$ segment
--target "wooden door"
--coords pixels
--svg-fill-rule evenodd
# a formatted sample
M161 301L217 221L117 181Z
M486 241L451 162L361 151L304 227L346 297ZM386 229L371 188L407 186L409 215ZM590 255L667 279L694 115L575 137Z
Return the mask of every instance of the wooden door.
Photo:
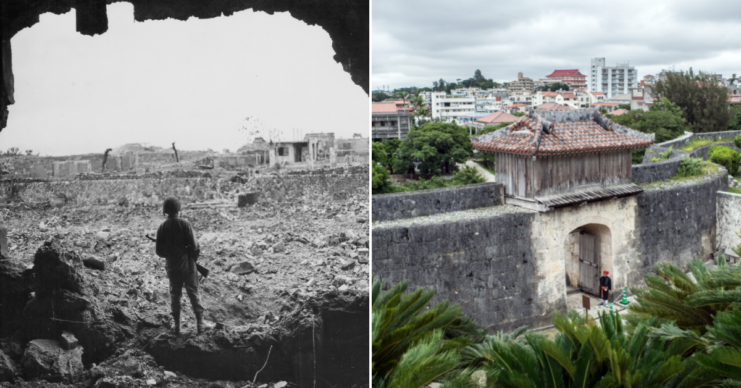
M580 253L579 258L579 288L584 291L595 295L599 295L599 242L597 236L586 234L580 234L580 238L579 249Z

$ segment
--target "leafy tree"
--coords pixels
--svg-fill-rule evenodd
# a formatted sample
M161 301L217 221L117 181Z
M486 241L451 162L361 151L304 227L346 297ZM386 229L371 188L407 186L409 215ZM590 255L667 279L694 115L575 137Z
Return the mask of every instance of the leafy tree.
M379 194L391 192L394 189L390 181L390 174L388 170L382 166L381 166L373 162L372 167L372 194Z
M666 74L666 79L658 81L654 86L654 94L659 98L666 98L682 109L682 114L693 132L714 132L727 130L730 123L730 116L728 106L727 88L717 82L714 76L702 72L695 74L691 68L689 72L671 72Z
M628 102L628 104L620 104L618 107L618 109L624 109L629 111L631 110L631 106Z
M552 83L549 89L550 91L555 92L559 90L568 91L569 89L569 85L556 82L558 83Z
M482 72L479 69L475 70L473 79L475 80L477 84L478 84L487 80L486 79L482 74Z
M383 166L389 165L389 156L386 148L384 144L380 142L372 142L372 160L377 163Z
M460 306L451 303L447 300L435 305L426 307L434 295L434 289L419 288L405 295L408 284L406 280L393 286L387 293L381 293L381 281L375 280L372 289L372 386L376 388L421 388L457 367L460 359L457 350L483 338L484 331L469 318L462 316Z
M681 109L665 99L652 105L649 111L638 110L634 111L630 111L618 116L607 115L609 118L620 125L642 132L655 134L655 143L659 143L674 139L684 134L688 128L681 114ZM639 164L643 159L645 149L634 149L632 152L632 164Z
M433 81L433 91L438 91L439 87L438 81Z
M407 171L414 166L413 161L420 161L419 167L425 171L435 173L440 170L444 173L449 173L453 165L463 162L473 154L469 133L466 129L455 124L429 123L421 126L416 130L409 132L408 136L401 144L395 155L393 167L395 171Z
M730 110L730 116L731 118L729 126L729 130L741 130L741 105L735 105L737 106L732 106Z
M525 116L525 112L516 112L511 114L516 117L521 117Z
M386 100L389 96L387 94L383 93L374 93L372 96L372 101L374 102L378 102Z
M492 132L501 129L513 123L511 122L503 122L505 123L500 123L486 126L476 134L480 135Z

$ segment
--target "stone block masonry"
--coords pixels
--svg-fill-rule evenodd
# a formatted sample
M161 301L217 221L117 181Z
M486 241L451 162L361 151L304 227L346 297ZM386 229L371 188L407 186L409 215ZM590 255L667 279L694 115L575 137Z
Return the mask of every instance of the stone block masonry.
M722 251L741 244L741 238L735 233L741 233L741 195L727 192L717 192L716 196L717 200L717 227L716 240L717 250Z
M550 319L548 314L553 308L565 309L565 295L548 304L545 295L539 295L539 284L544 275L535 255L531 238L531 226L537 215L533 212L525 212L509 206L476 210L478 215L456 221L435 222L433 217L421 217L409 226L377 225L373 227L373 271L377 278L383 280L385 290L391 285L406 279L410 279L410 291L420 287L432 287L436 291L432 304L447 299L462 305L464 314L472 317L491 331L513 329L522 325L546 325ZM457 213L450 213L451 218Z
M493 206L503 204L504 189L501 183L483 183L438 189L379 195L372 196L372 218L374 222L393 220L415 217Z

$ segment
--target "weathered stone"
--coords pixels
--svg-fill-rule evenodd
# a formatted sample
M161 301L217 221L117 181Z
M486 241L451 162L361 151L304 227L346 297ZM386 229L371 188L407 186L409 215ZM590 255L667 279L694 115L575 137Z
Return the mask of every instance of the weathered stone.
M105 270L105 262L94 256L87 256L87 257L83 259L83 264L87 267L92 269L101 270Z
M274 253L281 253L285 252L286 248L284 242L280 241L272 247Z
M353 262L355 261L349 260L340 259L340 266L342 270L348 270L352 269L355 265L357 263Z
M15 365L13 361L0 349L0 382L15 382L15 375L17 374L17 370Z
M83 348L78 348L71 350L65 350L60 346L59 341L43 339L30 341L21 362L23 372L25 379L43 379L52 382L62 382L73 383L79 381L84 370L82 359Z
M76 348L77 347L79 343L77 339L72 333L65 331L63 331L59 342L63 349L67 350L71 350Z
M34 288L39 295L59 289L66 289L78 293L82 292L84 280L83 261L76 252L65 249L57 240L46 241L42 247L37 250L34 259L34 267L36 283Z
M342 285L351 284L354 282L354 279L346 276L338 275L333 279L332 284L336 287L341 287Z
M232 266L230 270L233 273L239 275L244 275L249 274L255 271L255 267L254 266L251 262L247 261L243 261Z
M9 250L8 246L7 235L7 229L5 228L0 227L0 254L6 256L8 255L8 250Z
M0 253L0 302L1 300L0 311L2 315L2 336L9 335L23 325L22 318L22 312L26 304L31 299L31 291L30 282L28 278L30 275L23 264L19 261L10 258Z

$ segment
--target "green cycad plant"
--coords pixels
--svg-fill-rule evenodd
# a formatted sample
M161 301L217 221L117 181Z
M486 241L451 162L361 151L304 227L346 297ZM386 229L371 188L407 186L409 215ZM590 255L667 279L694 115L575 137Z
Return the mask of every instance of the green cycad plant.
M468 345L483 337L483 330L470 319L461 315L461 307L446 300L432 306L427 306L434 295L434 289L419 288L405 295L409 281L404 281L395 285L387 292L381 294L381 281L375 280L372 290L372 367L374 387L415 388L423 387L458 366L459 360L458 349Z
M681 352L660 339L649 337L647 327L641 323L629 338L625 334L621 320L617 313L601 313L599 326L586 323L573 311L567 317L555 312L553 316L553 324L559 332L553 339L534 333L524 334L524 341L513 338L490 336L483 344L470 346L462 351L462 362L470 366L446 383L448 388L475 387L472 378L477 370L483 370L487 377L487 386L493 386L512 387L560 387L664 387L678 377L683 369Z
M656 274L648 273L644 279L646 288L630 288L636 298L636 302L627 307L630 313L626 318L631 329L641 322L647 325L656 327L673 322L681 330L691 329L699 335L704 334L713 323L713 318L718 312L741 307L741 266L727 266L724 255L719 255L716 268L708 268L698 259L692 260L688 265L694 280L673 264L667 263L660 263L655 266Z

